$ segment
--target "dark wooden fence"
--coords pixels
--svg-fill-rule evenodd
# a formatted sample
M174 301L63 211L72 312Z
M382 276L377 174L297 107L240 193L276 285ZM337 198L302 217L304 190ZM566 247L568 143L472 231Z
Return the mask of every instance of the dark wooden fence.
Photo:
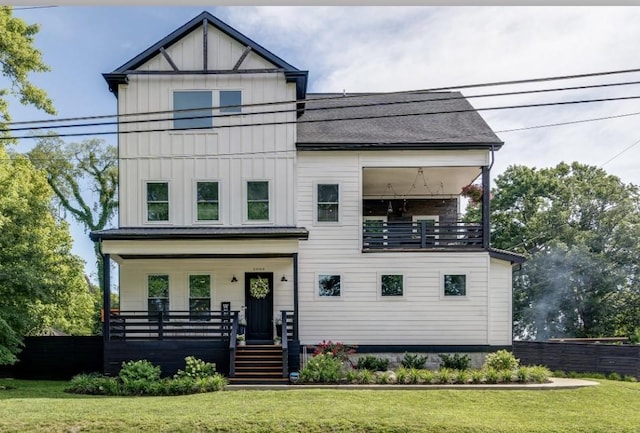
M607 373L615 372L621 375L629 375L640 379L640 345L624 345L581 343L513 341L513 352L523 365L544 365L553 370L561 370L565 371Z
M417 222L405 221L363 221L363 250L392 249L421 249L444 248L478 248L482 246L483 237L482 224L457 221L443 221L439 222L423 221Z
M22 379L66 380L80 373L101 372L103 367L103 338L99 336L42 336L38 337L26 337L24 341L25 346L18 356L19 361L13 366L0 366L0 376L11 377Z

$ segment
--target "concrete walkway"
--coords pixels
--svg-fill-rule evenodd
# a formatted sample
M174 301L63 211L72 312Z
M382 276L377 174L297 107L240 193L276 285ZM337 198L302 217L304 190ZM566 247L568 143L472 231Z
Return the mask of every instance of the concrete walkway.
M522 384L518 383L502 384L468 384L462 385L456 384L446 385L442 384L424 385L357 385L337 385L331 384L323 385L319 384L297 385L228 385L224 389L229 391L240 390L284 390L307 389L359 390L363 389L372 390L433 390L452 389L475 390L541 390L564 389L572 389L599 385L598 382L580 379L560 378L550 378L551 382L542 384Z

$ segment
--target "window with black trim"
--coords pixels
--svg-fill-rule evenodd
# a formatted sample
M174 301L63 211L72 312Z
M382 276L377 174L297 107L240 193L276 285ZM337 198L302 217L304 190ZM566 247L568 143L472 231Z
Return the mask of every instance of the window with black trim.
M339 184L317 184L317 222L335 222L339 221Z
M247 220L269 220L269 185L268 181L247 181Z
M341 275L329 275L323 274L318 276L318 295L321 297L337 297L341 296Z
M168 182L147 182L146 185L147 207L147 221L153 222L154 221L169 221L169 186Z
M219 186L218 182L212 182L208 181L206 182L196 182L196 189L197 215L197 221L219 221Z
M160 311L161 312L169 312L169 275L148 275L148 314L152 320L156 319Z
M211 308L211 275L189 275L189 311L191 320L209 320Z
M404 276L400 274L392 274L388 275L381 275L381 296L386 297L402 297L404 290Z
M212 91L173 91L173 98L174 122L174 129L182 129L209 128L213 126L213 112Z
M466 274L444 274L444 296L456 296L463 297L467 295L466 286Z

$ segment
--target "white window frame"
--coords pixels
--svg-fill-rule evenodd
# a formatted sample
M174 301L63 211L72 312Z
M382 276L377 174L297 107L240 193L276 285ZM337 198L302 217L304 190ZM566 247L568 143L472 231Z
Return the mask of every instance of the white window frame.
M440 274L439 291L440 299L445 300L466 300L470 299L470 274L468 271L454 270L449 270L447 271L441 271ZM453 296L449 295L445 295L444 291L445 289L445 275L465 275L465 295L459 295Z
M170 273L156 272L148 272L145 276L146 294L144 304L148 315L150 315L149 306L149 299L153 299L149 295L149 277L156 276L166 276L168 285L167 292L167 312L171 312L171 303L172 305L171 297L171 293L172 279ZM150 318L151 321L155 320L155 318ZM164 298L153 298L156 299L166 299Z
M172 220L172 214L173 212L171 188L172 188L171 181L164 179L146 179L142 181L142 192L141 196L145 199L141 200L143 209L142 210L143 214L143 218L144 224L153 225L162 225L171 224ZM147 196L148 192L147 185L151 183L167 183L167 193L168 215L168 220L153 221L148 220L148 203Z
M186 302L187 310L189 311L189 315L191 315L191 306L190 304L191 298L190 276L209 276L209 290L210 310L213 311L215 303L214 298L214 280L213 273L207 272L190 271L187 273L185 287L186 285L186 298L187 298Z
M222 181L219 179L194 179L192 183L193 212L193 223L199 225L219 225L223 224L223 194ZM218 187L218 220L198 220L198 206L197 187L198 183L212 183L217 181Z
M273 193L273 183L272 179L259 179L243 179L243 220L244 224L254 224L256 225L273 224L273 210L274 206ZM248 218L248 182L268 182L268 207L269 215L267 220L252 220Z
M315 279L314 284L314 299L319 300L327 300L334 301L344 299L344 274L337 272L316 272L314 276ZM319 281L320 276L338 276L340 279L340 296L320 296L320 279Z
M313 183L313 225L318 226L339 226L343 225L343 217L342 213L343 209L342 200L342 186L341 182L337 181L330 180L324 181L317 181ZM318 221L318 189L319 185L338 185L338 221Z
M381 221L384 223L388 223L388 218L386 215L382 216L374 216L371 215L367 216L363 216L362 223L363 231L364 227L366 221ZM387 247L388 243L388 230L388 226L383 225L382 236L382 245ZM361 233L363 247L369 246L364 244L364 233Z
M377 296L378 300L391 301L397 301L406 299L407 287L407 278L405 272L390 270L386 271L377 272ZM402 295L398 296L382 296L382 277L389 275L402 275Z

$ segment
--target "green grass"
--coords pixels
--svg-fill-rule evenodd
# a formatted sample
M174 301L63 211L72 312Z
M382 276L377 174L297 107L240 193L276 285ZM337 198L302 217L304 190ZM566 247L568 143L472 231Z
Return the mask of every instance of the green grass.
M534 390L522 391L508 390L308 390L272 391L232 391L174 397L110 397L63 394L66 382L0 380L0 432L217 432L442 432L447 433L456 432L640 432L640 383L602 381L600 386L570 390ZM14 386L13 390L3 390L2 386Z

